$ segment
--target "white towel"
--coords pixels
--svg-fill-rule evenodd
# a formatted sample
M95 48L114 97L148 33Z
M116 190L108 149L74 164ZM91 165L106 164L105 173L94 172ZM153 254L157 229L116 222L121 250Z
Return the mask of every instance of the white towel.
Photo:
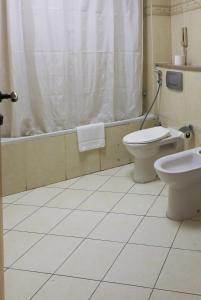
M94 149L101 148L105 147L105 136L104 123L97 123L95 124L91 124L78 127L77 128L78 143L79 147L79 151L82 152Z

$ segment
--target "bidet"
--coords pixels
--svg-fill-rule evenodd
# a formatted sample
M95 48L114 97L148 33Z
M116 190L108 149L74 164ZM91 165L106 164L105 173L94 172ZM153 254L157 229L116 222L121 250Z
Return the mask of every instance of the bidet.
M155 162L154 166L159 177L163 181L169 186L168 204L167 211L167 217L176 220L183 220L190 219L194 217L201 216L201 147L200 147L189 150L183 151L179 153L171 155L166 156L159 159Z

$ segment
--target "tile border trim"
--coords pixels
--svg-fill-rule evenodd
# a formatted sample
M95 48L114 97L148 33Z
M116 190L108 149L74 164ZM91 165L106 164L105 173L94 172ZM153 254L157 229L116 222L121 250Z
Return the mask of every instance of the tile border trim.
M144 9L144 16L170 16L182 14L185 12L191 11L194 10L201 9L201 0L179 0L181 1L176 4L171 5L155 4L150 4L152 5L145 4Z

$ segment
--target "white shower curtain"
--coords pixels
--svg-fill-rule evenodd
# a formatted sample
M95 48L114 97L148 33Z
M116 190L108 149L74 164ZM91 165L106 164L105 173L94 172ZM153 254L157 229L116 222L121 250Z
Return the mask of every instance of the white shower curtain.
M142 0L137 0L7 0L7 22L10 81L11 87L19 93L19 102L12 106L11 127L10 136L27 135L73 128L79 125L98 122L108 122L136 117L141 114L142 96Z

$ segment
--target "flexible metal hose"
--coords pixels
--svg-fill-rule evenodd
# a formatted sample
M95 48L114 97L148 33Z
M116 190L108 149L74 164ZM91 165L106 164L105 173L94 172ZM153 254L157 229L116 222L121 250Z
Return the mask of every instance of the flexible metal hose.
M145 122L147 118L155 103L158 97L160 91L161 85L160 81L159 83L158 81L158 87L157 92L153 101L144 118L140 126L140 130L142 130Z

